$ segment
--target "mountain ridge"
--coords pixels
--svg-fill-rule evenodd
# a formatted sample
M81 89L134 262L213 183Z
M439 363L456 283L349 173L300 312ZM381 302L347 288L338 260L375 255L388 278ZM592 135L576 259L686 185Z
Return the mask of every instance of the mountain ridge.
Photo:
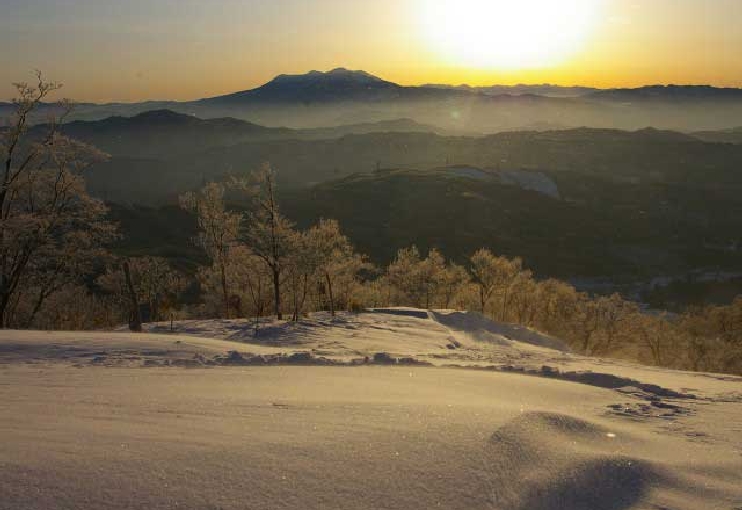
M149 110L167 109L204 118L239 118L259 125L300 129L371 123L389 119L410 118L421 124L437 126L451 133L466 134L518 130L532 126L601 127L631 130L647 126L684 132L713 131L738 126L742 117L742 89L713 87L708 85L654 85L633 89L605 89L559 88L551 85L517 86L513 88L445 86L406 86L382 79L367 72L337 68L326 72L318 71L294 75L280 75L259 87L225 95L184 102L111 103L106 105L79 103L69 119L96 120L113 116L133 116ZM41 108L33 123L44 123L55 106L48 104ZM0 105L0 118L12 114L12 105Z
M270 81L256 88L240 91L230 94L197 100L198 104L243 102L252 103L268 102L279 103L321 103L341 101L365 101L403 99L421 97L443 97L451 95L458 96L469 92L454 89L450 90L435 88L404 86L384 79L362 70L351 70L341 67L324 72L314 70L304 74L280 74Z
M110 107L140 105L151 105L153 110L168 105L182 105L241 98L269 100L279 98L289 92L323 91L327 93L334 92L325 88L331 85L338 87L348 95L376 90L401 91L415 91L443 95L447 93L491 96L496 95L559 97L588 97L602 99L619 99L632 96L651 99L661 97L700 99L707 98L742 98L742 87L718 87L707 84L648 84L636 87L618 87L600 88L581 85L533 84L522 83L511 85L497 84L476 86L465 84L426 83L418 85L402 85L382 78L364 70L352 70L342 66L326 71L313 70L302 74L279 74L269 81L259 86L230 93L184 101L164 100L148 100L129 102L108 102L104 103L82 102L77 104L88 106ZM0 108L12 107L12 103L0 100Z

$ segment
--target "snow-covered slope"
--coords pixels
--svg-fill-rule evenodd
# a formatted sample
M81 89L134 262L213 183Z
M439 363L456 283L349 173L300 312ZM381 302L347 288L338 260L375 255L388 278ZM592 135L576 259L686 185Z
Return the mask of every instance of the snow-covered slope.
M558 186L552 178L542 172L522 170L493 168L483 169L467 166L451 166L446 169L449 173L457 176L480 180L497 180L502 184L516 186L522 189L540 193L556 199L560 198Z
M263 323L256 338L250 321L182 321L169 333L169 324L148 325L149 333L0 331L0 510L54 509L427 509L580 510L742 508L742 377L677 372L569 354L558 340L524 328L491 322L476 314L388 309L359 315L316 314L297 323L271 321Z

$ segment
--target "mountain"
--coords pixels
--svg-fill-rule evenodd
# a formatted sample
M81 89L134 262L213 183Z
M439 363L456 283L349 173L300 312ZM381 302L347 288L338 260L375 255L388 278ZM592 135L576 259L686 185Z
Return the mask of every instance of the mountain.
M693 136L704 141L722 143L742 144L742 126L738 127L732 128L726 130L716 131L704 131L691 133Z
M279 185L286 189L297 189L355 174L370 173L379 168L394 168L424 171L450 165L461 165L487 169L520 170L589 176L593 175L617 182L632 182L638 185L683 183L701 188L739 189L742 182L737 170L742 164L742 146L705 142L686 134L649 129L632 132L607 129L584 128L549 132L508 132L487 136L446 136L432 132L365 132L361 134L345 134L337 128L332 130L288 130L286 135L281 132L227 145L221 137L204 133L186 138L185 144L175 135L157 135L150 139L111 132L98 145L114 154L113 160L91 171L88 182L92 192L114 201L160 203L199 184L204 179L220 179L229 174L248 171L268 160L276 168ZM215 145L206 147L198 143L214 139ZM362 130L375 129L371 124ZM85 141L96 141L92 135ZM347 130L360 130L351 125ZM146 198L141 189L146 187Z
M155 110L138 114L132 117L112 117L96 121L74 121L61 126L61 131L68 136L89 143L114 156L168 159L216 147L233 145L241 142L285 138L295 136L295 132L287 128L270 128L231 118L200 119L193 116L168 110ZM44 125L34 128L38 131L44 131Z
M587 96L594 99L613 101L710 101L735 100L742 100L742 88L719 88L708 85L671 85L650 85L638 88L620 88L594 91Z
M301 138L306 139L326 139L339 138L351 134L390 133L437 133L441 134L446 132L446 130L429 124L422 124L412 119L406 118L400 118L373 122L343 125L323 128L317 128L297 130Z
M423 251L433 247L464 264L464 256L483 246L503 255L518 256L541 277L612 277L613 281L647 279L659 274L683 274L703 266L738 272L742 267L738 252L728 248L739 244L742 225L741 178L730 168L727 183L712 183L702 187L703 171L692 181L685 181L683 175L668 174L668 178L640 180L616 176L613 169L604 172L512 170L459 165L424 170L384 169L346 176L299 188L280 186L279 199L286 215L304 229L321 218L336 218L358 249L380 265L390 262L398 249L414 243ZM133 251L187 245L192 228L185 218L174 216L172 207L154 208L138 207L114 208L112 217L123 225L126 246ZM177 173L163 175L162 181L172 183L179 178ZM151 226L169 233L167 244ZM279 178L286 179L286 173L279 168ZM231 204L237 208L245 208L244 202ZM670 154L674 147L668 146L665 154Z
M113 116L133 116L149 110L169 110L205 119L230 117L265 126L303 129L362 124L405 118L424 125L437 126L449 133L466 134L521 130L530 128L545 129L558 126L573 127L581 126L635 130L646 126L684 132L724 130L739 125L742 117L742 89L674 85L650 86L633 89L596 90L583 87L559 87L551 85L528 85L480 87L427 85L423 86L404 86L364 72L339 68L327 72L315 71L300 75L282 75L259 87L227 95L185 102L155 102L124 104L116 103L101 105L81 104L74 113L74 119L95 120ZM44 122L49 106L40 110L35 122ZM0 105L0 118L12 108Z
M338 138L351 134L362 134L392 132L411 132L430 133L443 132L442 128L418 123L411 119L393 119L376 122L336 126L325 128L295 129L263 126L233 118L203 119L169 110L156 110L138 114L132 117L114 117L93 121L73 121L62 125L59 130L66 135L93 145L115 157L132 158L152 158L160 160L172 159L220 147L224 148L246 142L262 142L276 140L318 140ZM45 132L47 125L37 125L32 128L31 134Z
M366 99L395 93L401 86L381 79L363 71L351 71L343 68L339 68L326 72L314 71L301 75L279 75L269 82L256 89L243 91L225 96L202 100L202 102L261 102L276 103L293 102L303 103Z
M550 172L540 173L520 171L521 183L505 182L500 173L473 168L453 168L430 171L386 170L332 181L301 190L286 191L283 203L285 212L302 227L324 217L337 219L361 251L370 255L375 262L388 263L399 249L414 243L423 250L435 248L463 263L463 256L484 245L499 253L521 257L539 276L639 278L668 273L683 274L693 267L742 267L738 254L721 248L739 242L742 229L742 202L739 198L740 178L735 190L709 187L703 188L677 180L671 183L622 181L607 175ZM531 185L538 182L556 184L558 197Z
M504 95L511 95L515 96L528 95L537 95L547 97L577 97L587 95L599 90L591 87L573 86L564 86L549 84L527 84L505 85L473 86L466 84L457 85L439 84L426 84L421 87L476 92L491 96Z
M235 117L266 126L285 126L299 129L370 123L406 117L422 124L438 126L452 133L466 134L528 129L539 126L583 126L634 130L647 126L676 131L702 131L726 129L738 125L742 114L742 90L697 86L652 86L635 89L595 90L578 87L561 88L548 85L480 88L462 87L404 86L380 78L363 71L352 71L341 68L326 72L315 71L302 75L282 75L258 88L218 97L191 102L166 105L170 109L204 118L221 117Z
M279 75L271 81L255 89L243 91L228 95L201 100L199 104L260 103L264 104L323 103L354 101L376 101L415 97L443 97L450 94L445 90L433 88L415 87L406 87L387 81L363 71L338 68L327 72L315 71L300 75ZM462 91L452 91L454 95L461 95Z
M275 168L285 212L302 227L323 216L339 219L358 247L379 262L388 262L397 249L415 241L421 248L436 247L452 257L485 245L503 254L522 256L542 276L648 275L707 266L731 267L739 263L739 254L722 247L739 246L742 229L742 145L703 142L694 135L654 129L632 131L586 128L542 132L520 131L484 136L445 136L438 128L406 119L314 129L270 128L231 118L203 119L162 109L128 118L116 117L98 121L73 122L61 127L67 134L95 144L113 155L110 161L91 168L86 174L90 192L110 202L129 205L113 207L114 218L121 223L131 251L145 246L169 254L188 244L192 227L171 208L178 194L199 187L204 180L220 180L230 174L248 172L268 160Z

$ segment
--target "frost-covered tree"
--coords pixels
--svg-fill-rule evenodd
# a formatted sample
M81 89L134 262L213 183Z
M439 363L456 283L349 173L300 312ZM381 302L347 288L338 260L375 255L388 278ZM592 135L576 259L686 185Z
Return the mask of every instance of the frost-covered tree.
M454 304L454 300L459 293L470 283L470 276L465 267L451 262L449 262L443 272L439 277L440 289L442 299L441 303L444 308L449 308Z
M388 281L397 292L397 302L418 307L431 308L439 305L447 308L455 297L469 281L469 276L463 267L446 261L442 254L436 249L431 249L424 259L415 245L398 251L397 256L388 268L387 275Z
M421 269L423 260L418 248L414 245L410 247L398 250L395 260L391 263L387 269L387 275L388 281L396 293L396 297L393 304L403 304L415 306L420 306L424 295L424 285L422 280Z
M174 270L166 258L145 256L143 257L133 257L111 266L98 280L99 285L116 299L124 309L130 309L130 295L124 267L124 263L128 264L131 282L137 307L142 304L146 304L149 310L151 322L157 322L166 318L163 314L166 308L173 306L186 285L186 277L180 271Z
M276 196L276 187L273 169L267 164L252 174L253 190L253 211L248 215L245 241L254 254L260 258L266 265L271 272L274 298L274 312L278 319L282 319L282 299L281 288L291 254L296 242L297 235L292 222L282 215Z
M317 225L309 229L306 235L305 247L306 259L310 265L308 269L324 282L331 313L334 317L339 295L346 306L351 298L352 288L357 281L357 276L359 272L370 267L365 258L356 253L348 237L343 234L337 221L321 219Z
M496 293L505 293L522 269L522 262L519 258L511 259L496 256L486 249L480 249L470 258L472 279L477 288L480 310L484 315L487 305ZM505 309L504 304L501 310L501 319L503 318Z
M14 110L5 129L0 132L0 151L4 164L0 190L0 327L30 325L49 297L66 286L78 282L99 255L97 251L114 236L114 227L105 220L106 210L103 203L89 196L81 173L92 164L105 159L105 155L95 148L62 135L57 127L72 107L68 100L59 103L47 123L30 131L30 117L37 113L51 94L61 88L59 84L48 82L38 72L36 84L16 83L17 97L13 100Z
M224 201L225 185L216 183L208 183L199 191L186 193L180 197L181 207L196 214L198 221L199 233L195 240L198 245L202 247L218 274L221 292L223 317L230 318L231 314L230 297L230 283L227 277L227 267L229 263L231 250L237 244L242 215L226 210Z

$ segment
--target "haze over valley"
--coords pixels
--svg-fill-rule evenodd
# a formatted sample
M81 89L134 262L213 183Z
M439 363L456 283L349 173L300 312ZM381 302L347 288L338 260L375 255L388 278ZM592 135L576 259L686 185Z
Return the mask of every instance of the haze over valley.
M424 249L435 248L457 260L482 245L504 254L521 257L542 277L554 276L578 281L587 277L619 282L648 282L657 277L680 277L698 271L739 272L740 203L742 148L731 129L721 129L722 117L715 117L719 131L695 131L703 125L690 105L709 117L715 103L731 118L742 103L740 90L702 87L654 87L651 94L647 89L603 91L587 89L568 101L580 101L592 108L633 106L617 100L632 97L643 112L665 109L693 119L684 133L646 125L634 130L595 127L557 128L563 117L537 105L543 127L485 134L460 134L454 129L424 123L424 116L374 120L364 116L345 119L360 122L321 127L269 127L231 117L205 118L165 109L95 120L72 120L59 128L67 135L91 144L108 153L111 158L86 170L87 187L93 195L112 204L115 220L123 221L127 248L144 253L161 233L148 228L154 220L179 249L188 250L190 241L181 216L167 212L177 204L177 196L210 181L223 182L268 162L273 166L282 201L289 218L304 226L324 217L338 218L356 244L377 263L389 263L399 249L413 242ZM456 101L503 102L524 107L554 98L529 94L480 97L480 91L398 87L361 72L338 71L280 78L260 89L205 102L229 104L224 113L238 114L243 104L279 103L295 119L316 108L335 112L356 101L359 108L395 108L400 95L417 96L434 111L450 111ZM126 217L151 218L135 224ZM503 114L490 112L486 118L501 119ZM43 134L43 123L30 131ZM616 119L605 111L600 118Z

